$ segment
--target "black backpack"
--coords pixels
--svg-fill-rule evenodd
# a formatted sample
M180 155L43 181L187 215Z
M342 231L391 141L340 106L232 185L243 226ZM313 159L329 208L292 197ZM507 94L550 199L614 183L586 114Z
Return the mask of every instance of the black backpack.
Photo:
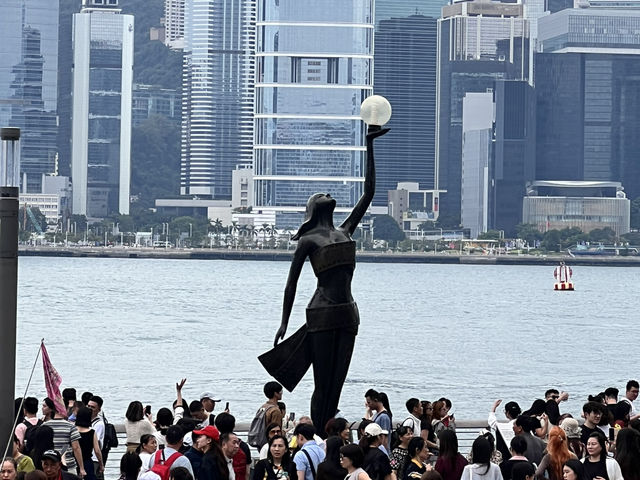
M35 436L38 429L43 423L43 420L38 420L36 424L31 424L27 419L23 419L23 423L26 427L23 443L23 451L28 457L35 444Z
M103 444L101 451L103 457L103 461L105 464L109 454L109 452L112 448L118 448L119 444L116 430L114 425L108 422L105 416L103 414L103 420L105 427L105 433L104 437Z

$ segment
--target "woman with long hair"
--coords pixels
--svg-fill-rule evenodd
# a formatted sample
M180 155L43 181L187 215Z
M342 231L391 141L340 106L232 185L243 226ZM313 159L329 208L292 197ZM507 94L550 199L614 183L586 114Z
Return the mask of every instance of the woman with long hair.
M580 459L584 457L586 453L586 449L581 440L581 428L578 421L571 417L561 420L560 427L565 431L567 438L569 451L575 454L578 459Z
M432 403L429 401L421 401L423 413L420 418L421 424L421 436L426 440L429 447L432 453L435 451L437 452L437 438L433 431L433 428L431 424L432 419L433 407Z
M414 432L412 428L408 426L402 426L398 428L397 433L398 441L391 451L390 460L391 467L399 480L401 480L401 476L406 462L410 459L408 449L409 443L413 437Z
M198 480L229 480L229 468L224 454L218 442L220 437L219 431L214 426L211 430L209 425L206 429L210 429L207 434L199 433L197 437L195 446L199 451L203 452L200 468L197 475ZM197 432L208 432L204 429Z
M313 194L308 200L306 210L306 219L292 239L298 241L285 288L281 324L275 336L273 349L259 357L265 369L289 391L293 390L312 364L314 375L314 391L311 401L311 417L317 431L323 431L327 421L336 414L341 391L346 378L359 325L359 312L351 294L351 284L355 267L355 243L351 238L372 200L375 192L375 170L373 150L373 140L389 131L370 124L366 138L367 156L363 194L349 215L337 229L333 223L333 214L337 201L326 193ZM306 324L289 338L278 346L278 341L284 338L293 306L298 280L307 256L310 261L317 279L317 288L306 309Z
M640 432L631 428L624 428L618 432L616 439L616 460L620 466L621 472L625 480L640 480Z
M402 480L420 480L421 477L428 469L431 471L432 467L426 463L430 455L428 448L425 441L422 437L413 437L409 443L408 452L410 459L405 466L404 472L402 476Z
M45 424L43 424L35 430L34 437L33 447L31 450L31 455L34 465L37 470L42 470L42 455L48 450L54 449L54 434L53 429Z
M349 422L345 418L339 417L337 418L333 418L328 421L325 427L325 431L329 437L334 436L339 437L343 440L343 445L350 443L350 434L351 434Z
M569 451L567 436L564 430L554 425L549 432L549 438L547 446L547 452L543 457L536 471L536 475L541 476L545 475L550 480L561 480L563 476L563 465L570 459L577 459L576 455Z
M283 435L278 434L272 437L268 443L269 446L266 460L265 458L257 462L254 468L253 480L296 480L297 476L295 463L292 461L287 440ZM321 470L318 467L318 479Z
M564 464L563 469L563 480L588 480L585 476L583 464L579 460L571 459Z
M379 392L379 398L384 407L385 410L389 418L392 423L393 415L390 406L390 404L388 396L385 392Z
M132 401L129 405L125 415L125 425L127 452L135 452L140 443L140 438L145 434L156 435L156 430L151 421L151 414L145 414L141 401Z
M318 465L317 472L317 480L343 480L347 474L347 470L343 468L340 462L340 448L345 445L342 439L337 436L331 436L325 441L326 453L325 460Z
M433 431L437 438L439 432L445 429L455 430L455 422L453 418L448 415L448 408L445 401L439 400L433 403L432 424Z
M358 444L351 444L340 447L340 462L343 468L346 469L347 473L345 480L371 480L366 471L362 468L364 459L364 453Z
M491 462L493 448L490 442L483 436L479 436L474 441L472 445L472 451L473 463L464 467L461 480L502 480L502 475L499 467Z
M92 453L95 453L98 463L98 473L104 472L104 465L98 437L92 427L91 420L92 410L86 407L81 407L77 412L75 425L80 435L79 443L82 454L84 469L86 473L85 480L96 480L96 474L92 459Z
M618 463L613 458L607 457L606 440L604 434L597 430L589 435L586 445L587 456L581 460L584 466L586 479L594 479L597 477L601 477L606 480L624 480Z
M547 403L541 399L536 399L532 404L530 408L526 411L521 414L537 418L540 422L540 427L535 429L533 433L540 438L545 439L549 431L549 426L548 417L546 412L547 408Z
M466 459L458 452L458 440L456 432L452 430L442 430L439 435L439 456L434 468L439 472L444 480L460 480L464 468L468 463Z

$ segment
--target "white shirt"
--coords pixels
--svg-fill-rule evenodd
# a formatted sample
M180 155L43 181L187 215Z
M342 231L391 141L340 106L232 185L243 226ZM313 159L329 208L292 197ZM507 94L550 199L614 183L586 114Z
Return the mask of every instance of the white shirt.
M92 422L92 426L98 439L99 447L101 449L103 448L105 433L105 426L104 422L100 416L97 416ZM91 456L93 462L99 462L92 448L92 458Z
M233 468L233 459L230 459L225 456L225 458L229 472L229 480L236 480L235 472Z
M409 417L404 420L402 424L402 426L407 426L411 428L412 428L414 437L420 437L421 435L421 421L416 417L412 414L409 414Z

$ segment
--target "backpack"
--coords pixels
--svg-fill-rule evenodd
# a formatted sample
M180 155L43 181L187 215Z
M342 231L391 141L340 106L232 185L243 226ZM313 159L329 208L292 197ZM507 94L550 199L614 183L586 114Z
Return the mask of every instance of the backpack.
M170 469L173 464L182 454L178 452L173 453L168 459L165 459L164 453L164 449L159 449L156 453L153 465L150 470L159 476L161 480L169 480L170 476Z
M273 408L278 408L277 405L271 405L267 407L262 407L257 411L255 416L251 423L248 433L248 444L253 447L257 448L259 450L267 443L266 428L266 413Z
M37 430L39 426L43 424L43 420L38 420L36 424L31 424L28 420L24 419L23 423L26 427L23 442L23 452L28 456L35 444L35 435Z
M108 422L105 416L103 414L103 420L105 428L105 432L103 441L103 445L101 451L103 457L103 461L105 464L109 454L109 452L112 448L118 448L119 444L116 430L114 425Z

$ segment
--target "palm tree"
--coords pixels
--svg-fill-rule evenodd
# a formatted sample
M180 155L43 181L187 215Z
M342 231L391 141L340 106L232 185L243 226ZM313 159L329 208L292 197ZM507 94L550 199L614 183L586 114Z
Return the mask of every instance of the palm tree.
M269 224L265 223L263 223L259 230L263 235L262 249L263 247L264 249L264 245L266 242L266 234L271 232L271 228Z
M216 239L216 246L219 246L220 239L220 235L224 228L222 221L218 218L216 218L216 219L213 223L213 227Z
M236 249L237 249L238 244L237 239L238 233L239 235L240 228L237 221L232 221L232 223L229 227L229 231L233 236Z

